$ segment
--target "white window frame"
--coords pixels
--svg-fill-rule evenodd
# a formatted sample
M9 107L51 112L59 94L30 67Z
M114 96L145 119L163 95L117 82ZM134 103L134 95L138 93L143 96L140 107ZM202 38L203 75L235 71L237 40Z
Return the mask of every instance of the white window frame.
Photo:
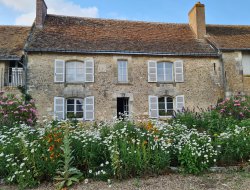
M117 61L118 75L118 83L128 83L128 61L126 60L119 60ZM125 70L126 75L121 74L121 73L125 72L123 71ZM125 62L125 67L123 67L123 65ZM121 68L121 72L120 74L120 70ZM124 78L125 75L125 80Z
M65 99L66 103L65 104L66 110L65 108L66 112L65 115L66 113L66 117L68 120L68 115L67 117L68 113L68 105L73 105L74 107L74 112L69 111L72 113L76 114L77 112L77 103L76 105L77 100L81 100L82 101L82 105L83 113L82 111L83 115L82 118L75 118L78 120L83 120L84 118L84 114L85 110L84 107L85 109L84 103L84 99L80 98L69 98ZM67 101L70 100L74 100L74 104L68 104Z
M84 83L86 81L85 78L86 73L85 70L86 64L84 62L78 61L69 61L65 63L65 79L66 81L64 82L69 83ZM67 67L70 63L71 64L73 63L75 64L74 71L74 75L73 75L75 80L71 81L68 81L67 79L68 73L67 75L68 71L67 73L68 70ZM77 77L77 72L78 68L76 67L77 65L77 63L81 63L83 67L83 73L80 73L83 75L82 80L78 80Z
M160 98L164 98L165 110L165 114L168 110L168 108L167 104L168 104L167 100L168 98L172 98L172 102L173 106L172 110L169 110L174 112L175 110L174 105L175 107L174 103L174 99L176 98L169 96L163 96L165 97L162 96L160 97L158 97L158 104L159 104L159 100ZM159 117L172 117L172 115L161 116L159 112L159 105L158 106L158 113Z
M157 82L162 83L170 83L175 81L174 76L174 63L170 62L160 61L162 62L157 62ZM166 64L171 64L172 68L172 80L166 80ZM159 81L158 78L158 64L163 64L163 68L164 80L163 81Z

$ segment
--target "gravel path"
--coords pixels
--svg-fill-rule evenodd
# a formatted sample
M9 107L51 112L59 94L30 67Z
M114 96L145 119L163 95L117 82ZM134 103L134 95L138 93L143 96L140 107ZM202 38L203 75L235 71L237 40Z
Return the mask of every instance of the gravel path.
M238 190L250 190L250 173L243 172L241 173L237 173L233 173L219 174L205 174L201 176L197 176L176 174L172 174L155 177L139 178L135 178L127 180L121 181L113 181L110 188L106 182L94 181L89 181L88 185L83 182L80 184L71 188L71 190L204 190ZM41 186L31 190L55 190L54 186L51 184L42 184ZM19 188L12 186L0 186L0 190L16 190Z

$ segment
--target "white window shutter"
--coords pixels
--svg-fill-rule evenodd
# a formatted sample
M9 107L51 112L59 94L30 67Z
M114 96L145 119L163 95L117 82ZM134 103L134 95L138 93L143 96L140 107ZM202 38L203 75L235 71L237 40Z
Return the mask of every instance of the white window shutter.
M184 76L183 61L181 60L176 61L174 62L175 72L175 82L184 82Z
M54 69L54 82L65 82L65 61L63 60L55 60Z
M62 97L54 97L54 119L61 120L63 120L65 117L65 99Z
M185 102L184 95L178 95L180 96L176 96L176 111L178 112L182 112L184 107L185 107Z
M84 112L85 116L85 120L89 121L93 121L94 119L94 96L90 96L92 97L86 97L85 100L85 104L84 102L85 108Z
M152 118L158 118L158 97L156 96L149 96L149 117Z
M148 61L148 82L157 82L157 62L155 61Z
M86 59L85 62L85 82L94 82L94 60L92 59Z

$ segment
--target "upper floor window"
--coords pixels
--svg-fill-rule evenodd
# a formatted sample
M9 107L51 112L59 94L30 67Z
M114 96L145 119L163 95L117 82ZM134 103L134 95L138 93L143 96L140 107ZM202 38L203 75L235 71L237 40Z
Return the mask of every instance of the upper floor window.
M173 63L169 62L160 62L154 61L150 60L152 61L148 61L148 82L184 82L184 75L183 62L182 60L178 60Z
M84 63L82 62L67 62L66 65L66 82L84 82L85 80L85 74Z
M128 82L128 62L125 60L120 60L117 62L118 66L118 82L124 83Z
M173 80L173 63L165 62L161 62L157 63L157 81L160 82L172 82Z
M94 82L94 60L92 59L87 59L83 62L79 61L74 61L66 62L66 64L64 60L55 60L54 73L54 82L61 82L59 83L66 82L74 83L85 82Z
M250 75L250 54L243 54L242 64L243 68L243 75Z

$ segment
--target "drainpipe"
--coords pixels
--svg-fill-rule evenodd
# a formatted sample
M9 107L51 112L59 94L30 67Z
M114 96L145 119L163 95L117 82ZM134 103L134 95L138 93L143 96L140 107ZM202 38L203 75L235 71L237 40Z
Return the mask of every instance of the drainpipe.
M227 83L225 73L225 65L223 60L222 53L221 51L218 51L219 56L219 60L221 64L222 69L221 73L222 71L222 82L224 93L224 100L226 97L227 87Z
M27 52L24 52L24 61L23 62L25 63L23 63L25 75L24 87L25 91L25 96L26 96L28 92L27 93L28 89L27 84L28 70L28 56ZM26 101L25 99L25 103L28 103Z

